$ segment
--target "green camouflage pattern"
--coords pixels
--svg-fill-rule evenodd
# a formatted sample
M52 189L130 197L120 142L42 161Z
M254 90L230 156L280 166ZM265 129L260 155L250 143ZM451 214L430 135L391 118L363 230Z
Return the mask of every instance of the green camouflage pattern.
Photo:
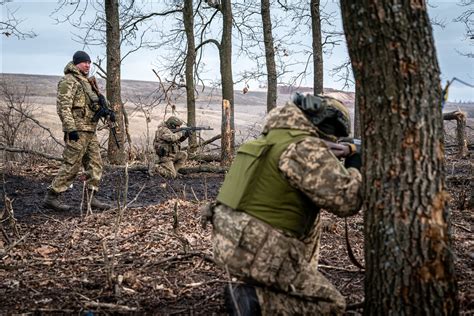
M179 169L182 168L187 159L187 153L183 151L180 151L173 155L175 156L171 159L170 157L162 157L157 159L157 163L155 168L155 172L166 178L176 178L178 173Z
M317 269L319 254L321 227L319 214L309 232L298 239L247 214L220 204L214 208L213 223L213 249L216 262L229 270L230 274L252 284L258 283L257 293L263 314L274 315L342 314L345 309L345 300L337 290ZM362 202L360 193L362 178L360 172L354 168L345 168L321 138L325 137L293 103L289 102L285 106L272 110L267 117L263 133L268 134L271 129L291 129L305 131L311 133L302 140L291 144L283 151L278 160L278 168L284 178L293 186L309 197L316 207L333 213L339 216L349 216L358 213Z
M79 132L79 140L77 141L66 140L66 146L63 152L63 161L57 175L53 180L50 188L58 194L67 190L80 170L81 166L83 166L86 173L86 179L87 187L92 190L98 191L99 184L102 174L102 160L100 154L100 149L98 140L94 132Z
M273 109L267 114L266 118L266 122L263 129L263 134L267 134L270 129L280 128L281 129L293 129L297 130L306 131L313 135L317 137L319 136L319 132L316 126L312 124L298 107L291 102L287 102L285 106L281 107L277 107Z
M350 115L348 109L338 100L334 98L327 96L323 96L326 100L327 107L336 109L340 114L341 115L336 115L336 119L341 125L344 129L344 133L345 133L347 137L351 132L351 124ZM334 115L334 112L326 114L328 112L324 110L323 115Z
M170 116L166 121L166 126L169 128L175 128L184 124L184 121L175 116Z
M64 132L77 131L85 131L94 132L97 126L97 122L92 122L92 118L98 108L98 96L94 93L86 76L80 72L78 68L71 62L66 65L64 71L64 75L58 84L57 101L57 112L61 120Z
M164 177L171 178L176 178L178 169L183 166L187 159L187 154L185 151L181 151L181 142L187 138L184 132L174 132L169 129L166 122L159 125L155 133L154 144L154 148L157 155L157 158L155 171Z
M245 213L236 211L221 204L214 209L213 222L213 242L214 258L216 263L224 267L232 275L256 285L257 294L263 315L306 315L316 313L340 315L345 309L345 299L329 281L318 271L316 266L305 259L314 249L306 247L305 243L296 239Z

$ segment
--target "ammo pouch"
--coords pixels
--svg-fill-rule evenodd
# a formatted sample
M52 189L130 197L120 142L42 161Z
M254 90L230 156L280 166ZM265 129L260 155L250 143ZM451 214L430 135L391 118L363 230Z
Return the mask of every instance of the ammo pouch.
M251 189L259 164L273 145L273 143L269 143L265 138L260 138L243 144L238 150L236 158L229 171L217 197L217 201L237 210L240 203L247 190Z

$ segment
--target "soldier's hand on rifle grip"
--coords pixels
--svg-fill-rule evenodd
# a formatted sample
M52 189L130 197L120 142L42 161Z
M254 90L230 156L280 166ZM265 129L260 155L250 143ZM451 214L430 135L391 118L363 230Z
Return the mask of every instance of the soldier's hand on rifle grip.
M360 171L362 164L362 158L360 153L356 152L351 155L346 157L344 162L344 166L347 168L355 168Z

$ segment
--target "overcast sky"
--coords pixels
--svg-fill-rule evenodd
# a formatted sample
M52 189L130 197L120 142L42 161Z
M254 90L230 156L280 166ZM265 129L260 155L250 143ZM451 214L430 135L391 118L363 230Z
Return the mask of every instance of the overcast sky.
M50 16L57 5L57 1L53 0L45 1L13 1L7 5L9 10L16 10L15 16L23 21L20 26L23 31L33 30L38 36L32 39L18 40L17 38L1 36L0 73L9 73L40 74L47 75L62 75L64 67L71 59L73 53L84 48L81 44L74 41L72 33L74 29L67 24L57 24ZM474 59L461 56L457 51L473 53L474 41L469 42L464 36L465 32L464 25L452 22L465 8L459 7L456 0L450 1L429 1L434 6L429 9L430 17L445 21L447 25L443 28L434 26L435 41L441 72L441 77L443 84L449 79L456 77L469 83L474 84ZM122 79L157 81L151 69L155 69L159 63L156 51L142 50L125 59L122 68ZM343 85L329 76L329 70L334 66L347 58L347 49L343 46L338 46L330 56L325 56L324 66L325 70L325 87L340 89ZM474 100L474 89L455 82L450 88L449 101L468 100ZM217 77L219 64L216 49L207 49L206 61L207 65L217 65L206 73L207 78ZM96 47L86 49L93 59L104 55L105 49ZM239 61L235 55L233 69L235 76L248 61ZM335 0L328 0L328 10L338 11ZM8 14L6 5L0 5L3 21ZM303 85L312 86L311 77ZM251 83L250 89L255 89L257 84ZM242 88L237 84L236 89Z

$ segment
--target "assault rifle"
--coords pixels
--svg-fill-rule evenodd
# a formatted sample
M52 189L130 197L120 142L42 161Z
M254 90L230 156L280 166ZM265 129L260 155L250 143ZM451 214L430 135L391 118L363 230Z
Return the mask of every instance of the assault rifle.
M173 133L184 131L190 133L197 131L204 130L212 130L214 129L209 126L206 127L202 126L204 127L197 126L199 127L183 127L177 128L172 130Z
M98 122L102 118L105 120L109 119L111 123L107 124L111 131L116 144L118 149L120 146L116 134L115 123L116 121L115 112L108 107L106 98L100 92L98 88L97 82L95 77L90 77L89 81L94 92L98 95L99 101L99 109L95 113L91 120L94 122Z
M346 137L347 138L341 138L339 143L336 143L328 141L324 141L328 146L337 158L338 157L346 157L356 152L359 153L361 152L361 140L359 139L350 138Z

